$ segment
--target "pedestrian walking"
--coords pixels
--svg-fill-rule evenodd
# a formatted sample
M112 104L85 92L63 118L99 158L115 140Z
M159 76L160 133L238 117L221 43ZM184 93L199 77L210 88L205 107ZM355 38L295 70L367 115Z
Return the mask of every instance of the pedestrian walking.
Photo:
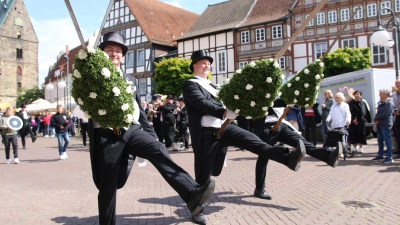
M18 156L18 146L17 131L12 129L7 125L7 121L10 117L14 115L13 113L13 109L11 107L7 107L5 113L5 115L1 118L0 123L0 127L2 131L3 139L3 141L5 148L6 163L8 164L11 162L10 157L10 145L12 145L13 149L14 162L15 164L19 164L20 162Z
M70 142L68 132L68 128L67 126L69 122L67 118L67 116L63 111L63 106L58 104L57 109L57 113L53 116L51 120L51 124L55 129L55 133L57 137L58 141L58 146L59 156L61 160L64 160L68 158L66 151ZM64 140L64 145L63 143Z
M31 117L29 112L27 112L26 107L25 103L21 104L21 109L17 114L18 118L19 116L23 122L23 126L22 127L19 131L19 134L21 138L23 149L27 148L26 147L26 142L25 138L27 135L31 135L30 136L33 144L36 140L36 137L33 132L31 126L32 126L31 121Z

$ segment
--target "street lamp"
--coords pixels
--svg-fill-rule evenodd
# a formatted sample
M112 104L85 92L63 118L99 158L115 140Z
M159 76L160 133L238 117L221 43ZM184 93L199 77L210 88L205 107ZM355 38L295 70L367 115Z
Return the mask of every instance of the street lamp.
M399 42L400 30L399 21L395 16L394 12L389 8L383 8L379 11L378 18L378 27L376 31L372 34L371 39L374 44L373 45L390 47L394 45L395 61L396 79L400 79L399 68ZM392 19L387 23L386 28L386 29L381 26L381 13L383 10L387 10L391 12L392 15ZM390 39L390 36L387 30L390 23L391 22L392 22L393 30L393 40Z

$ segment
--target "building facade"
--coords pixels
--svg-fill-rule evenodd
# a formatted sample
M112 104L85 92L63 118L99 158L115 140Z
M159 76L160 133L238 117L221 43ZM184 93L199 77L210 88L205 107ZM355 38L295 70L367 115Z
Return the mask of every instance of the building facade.
M38 39L25 6L23 0L5 0L0 2L0 103L6 103L15 106L15 104L18 92L26 90L38 85Z
M368 47L371 49L372 63L371 67L378 68L394 68L394 56L393 47L380 46L376 46L372 43L371 38L372 33L377 29L378 21L378 15L381 8L387 7L392 9L395 13L396 18L399 19L400 11L400 0L329 0L312 20L301 34L292 45L293 73L297 72L316 59L324 55L334 41L336 39L344 24L348 22L348 25L329 52L334 52L337 48L363 48ZM321 0L297 0L292 10L292 20L291 25L292 33L295 33L314 8ZM385 28L392 16L389 11L382 11L381 22ZM389 24L389 31L391 36L392 26Z

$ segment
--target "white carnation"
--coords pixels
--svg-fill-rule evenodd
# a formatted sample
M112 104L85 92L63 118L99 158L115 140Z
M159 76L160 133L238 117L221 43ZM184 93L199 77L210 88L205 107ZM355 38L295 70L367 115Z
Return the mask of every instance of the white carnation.
M295 90L294 93L297 97L300 93L298 90Z
M280 67L279 63L275 62L274 65L275 68L280 68Z
M247 84L246 88L247 90L251 90L253 87L253 85Z
M272 83L272 81L273 81L271 77L267 77L266 82L268 83Z
M133 85L133 82L131 81L127 81L127 84L132 85Z
M252 117L250 116L246 116L246 119L252 119Z
M128 86L125 91L127 91L125 92L129 94L132 93L132 87L130 86Z
M78 103L79 105L83 105L84 103L81 98L78 98Z
M238 100L239 98L239 96L238 95L234 95L234 99Z
M265 97L268 98L272 97L271 96L268 92Z
M297 99L295 98L293 101L293 103L297 103Z
M229 84L230 80L228 77L224 82L224 84Z
M304 72L305 74L309 74L311 72L307 69L305 69Z
M264 111L267 111L268 109L268 107L262 107L263 112Z
M92 46L89 46L87 47L88 53L94 54L93 53L97 52L96 51Z
M249 65L253 68L256 66L255 62L251 62Z
M316 90L319 90L321 88L318 86L317 85Z
M99 109L98 112L99 115L101 116L106 115L106 110Z
M90 92L90 93L89 97L95 99L97 97L97 93L93 92Z
M300 80L300 77L296 77L295 80L298 81Z
M240 111L240 109L236 109L235 112L237 115Z
M284 79L285 77L285 75L283 73L281 76L281 79Z
M125 111L129 109L129 104L123 104L121 107L122 111Z
M235 71L237 72L235 73L241 74L243 72L241 71L243 70L239 69Z
M87 52L83 50L80 50L78 54L79 59L83 60L84 59L87 57Z
M322 62L320 62L319 65L320 67L324 67L324 63Z
M308 104L303 105L306 107L307 107L310 105Z
M119 96L120 94L120 89L118 87L114 87L112 90L112 91L114 94L114 96Z
M291 87L292 84L291 83L287 83L287 86L290 87Z
M305 98L305 101L308 101L309 99L310 98Z
M111 74L111 73L108 68L103 68L101 71L101 73L105 78L106 79L110 78Z
M318 79L316 80L320 79L320 75L318 73L315 77L315 79Z
M251 101L250 106L253 107L257 104L253 101Z
M309 86L308 82L307 84L306 82L304 85L305 88L308 88Z
M109 55L105 52L103 52L104 56L108 59L109 59Z
M131 114L129 114L125 117L127 117L125 120L126 123L132 123L133 121L133 115Z
M319 59L314 60L317 62L318 62L322 61Z
M324 76L324 74L321 74L322 79Z
M274 59L270 58L267 60L270 62L274 61Z
M84 114L86 118L90 119L91 117L89 113L85 111Z
M77 78L81 78L81 76L80 72L76 69L74 71L74 76Z

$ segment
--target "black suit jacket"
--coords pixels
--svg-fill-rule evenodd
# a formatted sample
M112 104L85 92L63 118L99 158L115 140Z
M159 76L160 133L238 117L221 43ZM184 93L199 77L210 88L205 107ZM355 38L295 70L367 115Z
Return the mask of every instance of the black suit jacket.
M174 117L173 113L176 107L175 105L171 103L167 103L167 104L160 106L157 109L157 111L161 111L163 120L162 123L170 123L174 124L175 122L175 115Z
M102 185L100 179L97 174L97 166L103 166L101 165L96 165L95 154L94 136L93 125L93 120L89 118L88 133L90 138L89 142L90 150L90 155L92 170L92 174L93 180L97 188L100 189ZM118 181L118 189L123 187L126 182L132 168L134 161L135 157L124 152L121 157L121 162ZM149 123L147 119L147 116L141 106L141 102L140 97L138 91L134 95L137 103L139 107L134 110L140 110L139 122L143 130L147 132L151 135L156 139L158 138L154 130ZM128 129L123 136L122 140L118 141L113 148L125 148L125 141L137 127L137 125L135 129Z
M188 120L187 107L185 106L184 105L178 113L180 116L180 121L177 121L177 124L181 126L187 126L188 124Z
M195 154L200 155L202 143L201 120L204 115L209 115L217 118L222 119L225 111L226 110L221 103L217 102L212 95L197 83L190 81L185 81L183 88L183 96L188 115L190 134L191 132L192 147ZM221 172L226 154L227 148L221 148L217 145L213 145L218 150L213 169L213 176L217 176Z

